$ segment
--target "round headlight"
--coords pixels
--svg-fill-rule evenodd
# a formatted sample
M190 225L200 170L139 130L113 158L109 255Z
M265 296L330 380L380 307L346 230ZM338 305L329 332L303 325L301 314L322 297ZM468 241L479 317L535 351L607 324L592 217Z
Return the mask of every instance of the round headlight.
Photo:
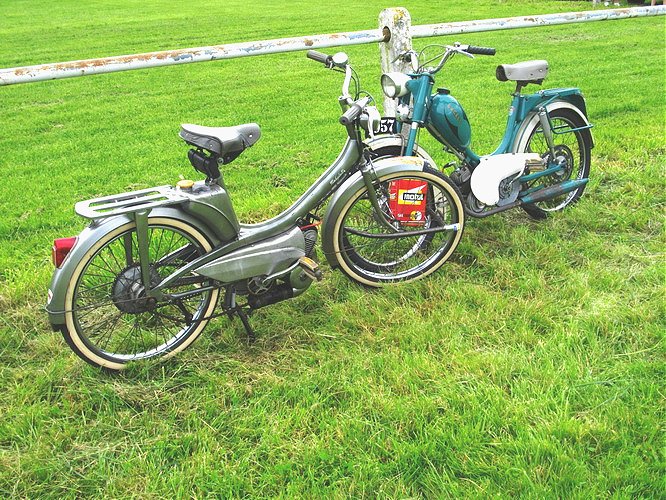
M381 85L386 96L390 98L403 97L408 91L406 85L410 78L408 75L398 72L384 73L381 78Z

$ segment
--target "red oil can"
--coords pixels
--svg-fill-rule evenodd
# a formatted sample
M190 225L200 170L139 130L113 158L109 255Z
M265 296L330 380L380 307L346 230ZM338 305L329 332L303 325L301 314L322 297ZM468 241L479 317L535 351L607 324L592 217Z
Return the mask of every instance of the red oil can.
M396 220L407 226L421 226L425 225L428 183L418 179L398 179L400 180L391 181L389 187L389 206Z

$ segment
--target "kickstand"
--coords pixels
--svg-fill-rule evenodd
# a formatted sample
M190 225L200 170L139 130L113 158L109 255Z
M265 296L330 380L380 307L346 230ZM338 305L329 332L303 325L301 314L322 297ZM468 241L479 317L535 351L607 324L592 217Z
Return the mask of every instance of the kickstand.
M256 335L249 322L248 316L242 308L239 306L235 312L240 319L245 329L248 336L248 343L250 344L256 342Z
M230 319L233 319L235 314L239 317L243 325L248 336L248 343L250 344L256 341L256 335L249 322L248 316L241 306L236 303L236 294L233 287L227 287L225 295L225 303L226 311Z

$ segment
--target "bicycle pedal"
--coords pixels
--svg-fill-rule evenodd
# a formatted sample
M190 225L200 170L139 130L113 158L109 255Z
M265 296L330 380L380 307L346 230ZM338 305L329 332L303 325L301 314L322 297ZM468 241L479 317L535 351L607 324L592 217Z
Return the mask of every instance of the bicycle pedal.
M305 274L310 278L317 281L321 281L323 277L323 274L317 262L310 258L305 256L304 256L299 259L299 265Z

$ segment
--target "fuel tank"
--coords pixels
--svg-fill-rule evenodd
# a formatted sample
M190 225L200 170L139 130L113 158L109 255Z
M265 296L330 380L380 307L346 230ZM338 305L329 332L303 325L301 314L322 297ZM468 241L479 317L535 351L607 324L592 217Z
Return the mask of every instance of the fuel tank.
M463 108L455 98L445 89L440 89L431 98L426 127L431 134L438 140L444 144L453 147L461 152L469 147L471 139L471 126Z
M228 193L224 187L214 184L208 185L201 181L197 181L191 189L179 191L179 194L188 199L181 205L184 211L193 215L208 225L222 241L229 241L236 238L240 229L239 223Z

